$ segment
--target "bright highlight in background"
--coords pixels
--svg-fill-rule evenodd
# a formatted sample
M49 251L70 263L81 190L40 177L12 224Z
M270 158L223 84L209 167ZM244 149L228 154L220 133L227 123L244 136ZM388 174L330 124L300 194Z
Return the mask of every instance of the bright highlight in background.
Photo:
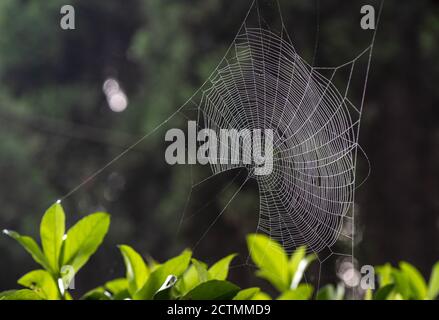
M119 83L116 79L110 78L104 82L103 87L103 91L106 96L108 104L111 110L115 112L122 112L127 108L128 104L128 99L126 95L120 87Z

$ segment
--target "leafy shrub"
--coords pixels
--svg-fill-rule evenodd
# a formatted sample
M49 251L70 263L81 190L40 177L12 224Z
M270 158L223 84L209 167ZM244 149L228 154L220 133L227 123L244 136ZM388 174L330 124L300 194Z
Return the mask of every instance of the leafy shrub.
M100 212L92 214L82 219L65 233L65 214L61 205L58 201L48 209L41 220L40 228L41 248L33 238L21 235L15 231L5 230L3 232L21 244L24 248L43 269L33 270L19 279L17 283L29 289L4 292L0 294L0 299L71 299L68 288L74 276L87 262L101 244L108 230L110 223L110 218L108 214Z
M258 287L241 289L235 284L227 280L230 265L237 254L228 255L210 266L194 258L190 250L184 250L180 255L160 264L152 259L145 261L141 255L128 245L120 245L119 249L126 268L125 276L110 281L86 293L81 299L88 300L122 300L126 299L141 300L265 300L273 298ZM45 212L40 225L41 247L33 238L5 229L4 233L18 242L42 268L28 272L17 281L24 289L4 291L0 293L0 300L72 300L69 287L75 275L96 251L104 239L110 224L110 218L108 214L100 212L84 217L65 233L65 214L61 205L58 201ZM289 257L280 244L261 234L251 234L246 238L250 255L257 268L256 275L269 282L278 293L275 299L284 300L306 300L314 297L319 300L340 300L344 298L344 286L339 283L336 287L331 284L325 286L315 293L312 285L302 283L305 270L317 257L313 254L306 254L306 247L299 247ZM428 285L417 268L406 262L401 262L398 269L388 264L376 268L379 279L379 287L373 294L370 289L365 293L364 299L435 299L439 293L439 261L433 268Z
M431 274L430 279L428 284L420 272L412 265L406 262L399 262L399 268L394 268L388 263L382 266L378 266L376 270L379 277L380 288L375 293L372 297L376 300L433 300L437 298L439 294L439 261L434 265Z

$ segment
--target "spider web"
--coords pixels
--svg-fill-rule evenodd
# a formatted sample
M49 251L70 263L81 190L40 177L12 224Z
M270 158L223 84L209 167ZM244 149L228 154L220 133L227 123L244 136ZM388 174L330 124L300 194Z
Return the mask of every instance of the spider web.
M272 129L274 133L274 146L273 173L256 177L260 192L260 212L259 229L281 243L288 252L299 246L305 245L312 251L318 252L331 247L342 233L341 228L343 220L352 202L354 185L354 154L357 144L356 126L359 122L359 112L344 95L340 94L331 81L319 73L318 69L311 67L298 55L289 41L268 30L246 27L235 39L233 56L217 69L210 79L210 88L203 92L200 108L206 127L218 131L222 129ZM214 174L243 166L241 164L220 164L219 158L211 168ZM354 110L352 117L349 108Z
M219 155L211 164L212 175L191 185L193 189L216 175L239 168L247 168L247 177L227 204L227 206L250 179L255 179L259 189L259 220L257 230L266 234L280 243L289 254L301 245L307 246L308 250L317 253L321 262L336 252L331 249L340 237L353 242L353 228L342 228L346 225L353 226L353 208L355 185L355 170L358 146L358 136L363 100L360 106L355 106L348 97L350 83L358 60L371 54L372 44L352 60L337 67L316 67L309 64L297 53L282 20L281 31L277 32L261 26L258 3L254 2L227 53L197 94L189 100L195 108L200 129L205 128L214 130L218 136L221 129L251 130L256 129L271 129L274 133L273 173L266 175L254 175L252 165L242 164L221 163ZM340 70L349 72L342 91L335 86L334 80ZM258 16L259 25L255 27L248 22L248 17L253 9ZM209 227L195 245L195 248L209 231ZM222 209L213 223L223 214L226 208Z
M202 208L188 217L187 212L193 191L215 176L239 168L246 171L246 177L193 247L195 249L249 180L254 179L257 183L259 191L259 217L257 231L264 233L280 243L289 254L304 244L310 252L316 253L320 263L319 280L322 264L333 255L349 257L353 260L354 234L354 195L356 187L355 169L357 160L359 128L375 34L369 46L352 60L337 67L318 67L308 64L297 52L281 17L281 29L278 33L267 26L262 27L258 3L254 0L235 38L219 64L201 87L181 106L165 120L64 196L68 197L161 128L177 115L181 115L188 119L196 118L199 128L211 129L218 133L223 129L272 129L274 134L273 147L273 172L268 175L253 175L253 165L221 163L220 159L210 164L211 172L208 177L195 181L191 166L191 185L188 197L180 219L179 230L184 221L201 212ZM361 101L357 106L349 98L350 85L358 59L368 58ZM334 251L333 246L340 239L350 242L353 247L346 253ZM348 76L342 87L335 85L335 78L342 69ZM256 12L259 24L255 26L250 23L248 18L252 12ZM234 178L225 189L234 184Z

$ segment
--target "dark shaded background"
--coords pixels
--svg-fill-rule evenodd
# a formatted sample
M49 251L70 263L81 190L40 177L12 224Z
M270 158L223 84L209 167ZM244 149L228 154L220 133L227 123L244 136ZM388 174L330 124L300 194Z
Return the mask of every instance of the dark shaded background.
M110 0L71 0L76 10L76 31L62 31L59 26L61 0L1 0L0 9L0 228L12 229L37 237L39 220L45 209L163 120L185 101L202 83L216 65L233 39L250 5L250 1L200 0ZM426 276L439 256L439 114L437 110L439 97L439 8L435 1L396 1L386 0L376 40L359 141L370 159L371 175L357 192L358 220L356 257L362 265L406 260L417 265ZM187 246L194 246L237 188L238 182L224 190L236 173L226 174L211 181L193 192L185 221L179 229L180 216L189 196L191 174L187 167L170 167L164 163L164 130L160 130L63 201L70 225L86 214L102 209L112 214L112 226L104 245L77 277L75 294L79 294L105 281L123 274L123 265L115 244L128 243L145 255L150 254L159 260L168 258ZM305 59L318 65L336 66L352 58L368 45L372 33L359 28L360 9L363 4L373 4L377 10L379 3L374 1L332 1L280 0L285 22L298 51ZM238 196L225 213L196 247L195 256L209 263L231 252L241 253L238 265L246 260L245 235L254 231L257 222L258 202L255 186L250 184ZM13 241L4 237L0 239L0 290L16 287L16 279L35 266L30 257ZM107 78L117 78L129 100L128 108L121 113L112 112L101 88ZM233 269L232 278L241 285L261 284L251 276L251 268L244 267ZM367 160L360 158L358 176L364 179L368 170ZM270 22L276 24L280 17L273 15ZM181 123L182 119L173 119L169 125Z

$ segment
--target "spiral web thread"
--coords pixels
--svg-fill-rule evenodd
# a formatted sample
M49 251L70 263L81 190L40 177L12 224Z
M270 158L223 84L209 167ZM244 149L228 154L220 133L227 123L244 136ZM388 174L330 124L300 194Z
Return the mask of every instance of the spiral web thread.
M355 169L358 147L358 133L375 33L369 46L351 61L336 67L316 67L309 64L297 53L282 21L282 30L278 33L267 28L250 26L247 20L253 9L257 9L259 23L261 20L256 0L251 6L234 40L219 64L201 87L188 100L166 119L65 195L62 199L68 197L161 128L177 115L186 116L185 111L196 110L198 123L217 132L221 129L272 129L274 134L273 172L266 176L253 176L251 166L242 163L236 164L211 164L212 175L202 181L194 182L191 169L191 189L180 220L179 230L184 220L193 191L207 180L223 172L238 168L248 168L248 176L197 242L193 249L202 241L249 179L256 179L259 189L260 209L257 229L282 244L283 248L289 253L299 246L306 245L309 251L315 252L321 264L333 254L353 258ZM369 58L360 106L355 106L348 97L350 83L355 70L356 62L363 57ZM341 238L352 243L352 251L347 253L335 252L331 247ZM347 70L349 75L342 91L334 85L335 75L342 69Z

